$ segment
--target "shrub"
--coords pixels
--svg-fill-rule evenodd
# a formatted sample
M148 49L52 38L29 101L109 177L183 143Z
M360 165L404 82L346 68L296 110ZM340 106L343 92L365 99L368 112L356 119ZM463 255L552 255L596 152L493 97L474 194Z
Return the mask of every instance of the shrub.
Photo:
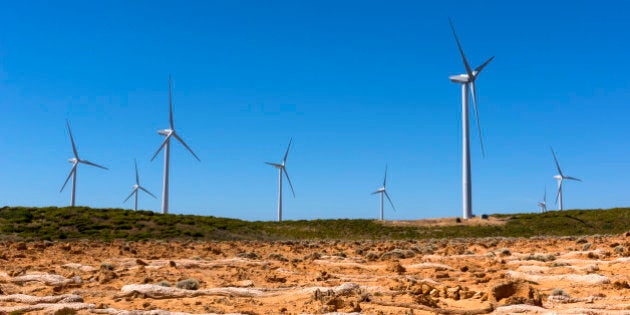
M590 249L592 245L591 243L585 243L582 248L582 251L586 251Z
M115 269L115 267L112 263L108 262L102 262L100 266L100 268L105 270L109 270L111 271Z
M559 288L552 289L551 296L562 296L569 297L569 294L565 291L564 290Z
M58 310L53 313L53 315L72 315L77 314L77 311L73 309L66 307L63 308Z
M254 252L242 252L238 254L237 253L237 257L251 259L260 259L260 256Z
M615 247L614 250L617 254L621 255L625 252L625 248L621 245L619 245Z
M393 259L399 259L410 258L415 256L414 252L410 250L394 249L381 255L380 259L382 260Z
M511 251L509 249L505 248L500 248L502 249L498 249L499 254L502 256L509 256L511 255Z
M196 290L199 288L199 284L197 280L192 278L190 278L188 279L179 281L176 286L177 288L191 290Z
M273 253L268 256L269 259L274 260L285 262L289 261L288 260L287 258L280 254Z
M556 258L553 254L549 254L545 255L541 254L535 255L530 254L523 257L522 260L532 260L544 262L551 261L555 260Z
M377 253L369 251L365 256L365 259L369 261L374 261L378 259L379 257L379 255Z
M342 257L340 258L345 258L348 256L345 253L340 251L341 252L337 252L333 254L333 256Z
M322 254L318 252L314 252L307 255L305 255L304 259L307 260L313 260L320 259L322 256Z
M166 280L162 280L155 284L157 285L165 287L171 287L171 283L168 281Z

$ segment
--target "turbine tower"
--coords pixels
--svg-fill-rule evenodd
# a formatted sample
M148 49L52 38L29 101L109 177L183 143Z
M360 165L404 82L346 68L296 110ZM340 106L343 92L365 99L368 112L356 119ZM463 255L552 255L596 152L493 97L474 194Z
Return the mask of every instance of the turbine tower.
M80 163L108 170L108 168L91 162L87 160L80 159L78 154L71 130L69 121L66 120L68 132L70 137L71 142L74 156L74 157L67 160L73 164L72 168L65 181L60 191L61 193L72 176L71 201L70 207L74 207L75 205L76 179L77 175L77 168Z
M130 199L132 195L134 195L135 193L134 210L138 211L138 191L141 190L153 197L157 199L157 197L140 185L137 164L136 160L134 158L135 173L136 177L136 181L135 185L132 186L133 189L131 193L123 202L123 203Z
M164 172L163 183L162 206L162 213L167 214L169 209L169 175L170 153L170 141L172 137L179 141L199 162L200 160L198 157L192 150L176 132L175 130L173 117L172 96L172 88L171 77L169 74L169 129L158 130L158 134L165 136L165 138L161 145L150 160L153 161L161 150L164 148Z
M545 186L544 196L543 194L543 199L542 201L538 203L539 208L540 206L541 213L547 212L546 203L546 188Z
M557 181L558 185L558 190L556 198L556 202L559 206L559 210L562 211L563 209L562 186L563 180L570 180L581 181L580 179L569 176L564 175L561 169L557 159L554 151L552 147L550 147L559 174L554 176L554 177Z
M467 219L471 218L473 214L472 209L472 198L471 194L472 190L469 141L469 88L472 93L473 102L476 122L479 135L480 143L483 157L485 155L485 151L480 127L476 95L475 84L476 78L485 67L493 60L494 56L490 58L478 67L472 70L465 56L451 20L449 18L449 22L459 50L463 62L467 73L450 76L449 79L454 83L461 84L462 88L462 126L463 138L462 142L463 148L462 176L463 206L463 218Z
M294 197L295 199L295 195L293 187L285 166L290 147L291 147L292 140L291 138L281 164L269 162L266 162L266 164L273 166L278 169L278 222L282 222L282 191L283 173L285 174L289 184Z
M386 166L384 179L382 187L380 188L376 191L371 194L380 194L380 220L383 221L384 219L384 196L386 197L392 207L394 211L396 211L395 207L391 199L386 190L387 170L387 166Z

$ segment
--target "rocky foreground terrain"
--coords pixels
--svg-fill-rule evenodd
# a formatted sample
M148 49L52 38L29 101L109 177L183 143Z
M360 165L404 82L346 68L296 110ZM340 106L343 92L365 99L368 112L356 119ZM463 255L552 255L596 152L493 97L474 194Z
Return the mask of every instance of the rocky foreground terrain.
M94 241L52 242L0 242L0 313L69 314L301 314L344 313L377 314L506 314L510 313L599 314L630 314L630 234L610 236L458 239L391 241L292 241L274 242L116 241L109 243Z

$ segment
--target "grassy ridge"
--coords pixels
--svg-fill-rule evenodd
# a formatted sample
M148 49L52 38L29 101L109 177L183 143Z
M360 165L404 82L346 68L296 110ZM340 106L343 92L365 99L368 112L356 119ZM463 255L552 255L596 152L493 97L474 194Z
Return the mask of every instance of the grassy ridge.
M471 226L454 224L450 226L430 227L396 226L383 225L377 221L361 219L305 220L279 222L246 221L235 219L190 215L165 215L147 211L134 211L118 209L93 209L84 207L64 208L51 207L41 208L19 207L2 207L0 211L0 239L45 240L74 239L97 239L107 241L117 239L137 240L152 239L247 240L348 239L346 240L413 239L463 237L491 237L495 236L516 237L608 234L621 233L630 230L630 208L617 208L605 210L586 210L554 211L541 214L526 214L492 215L507 219L507 224L488 226Z

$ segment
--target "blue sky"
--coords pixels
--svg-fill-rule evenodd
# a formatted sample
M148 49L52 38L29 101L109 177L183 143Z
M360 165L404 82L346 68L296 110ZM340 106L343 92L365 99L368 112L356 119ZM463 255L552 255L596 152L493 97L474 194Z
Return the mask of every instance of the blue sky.
M163 139L156 131L168 126L168 74L173 76L175 128L202 160L198 163L180 144L173 144L171 159L171 212L262 220L276 219L277 171L263 162L280 162L290 137L294 142L286 164L297 194L295 199L285 190L284 219L341 218L377 218L379 197L369 194L381 186L385 165L389 165L388 190L398 210L385 209L387 219L410 219L461 215L461 87L448 81L448 76L465 71L446 18L452 17L468 59L474 67L493 55L497 57L477 79L480 116L487 156L482 158L474 123L471 127L474 214L537 211L536 204L546 186L549 205L554 201L556 168L548 146L553 145L565 174L584 180L564 185L565 208L605 208L630 205L630 152L629 139L630 63L628 59L630 31L630 1L551 3L547 1L512 2L502 1L442 1L435 3L415 1L185 1L30 1L3 3L0 17L0 125L5 129L0 141L0 205L25 206L69 205L69 190L58 193L70 169L71 147L64 121L70 119L80 156L111 168L109 172L81 165L78 172L77 205L133 208L133 202L122 203L134 184L133 159L137 157L142 185L161 197L162 155L152 162L148 161ZM160 211L160 201L143 194L139 208Z

